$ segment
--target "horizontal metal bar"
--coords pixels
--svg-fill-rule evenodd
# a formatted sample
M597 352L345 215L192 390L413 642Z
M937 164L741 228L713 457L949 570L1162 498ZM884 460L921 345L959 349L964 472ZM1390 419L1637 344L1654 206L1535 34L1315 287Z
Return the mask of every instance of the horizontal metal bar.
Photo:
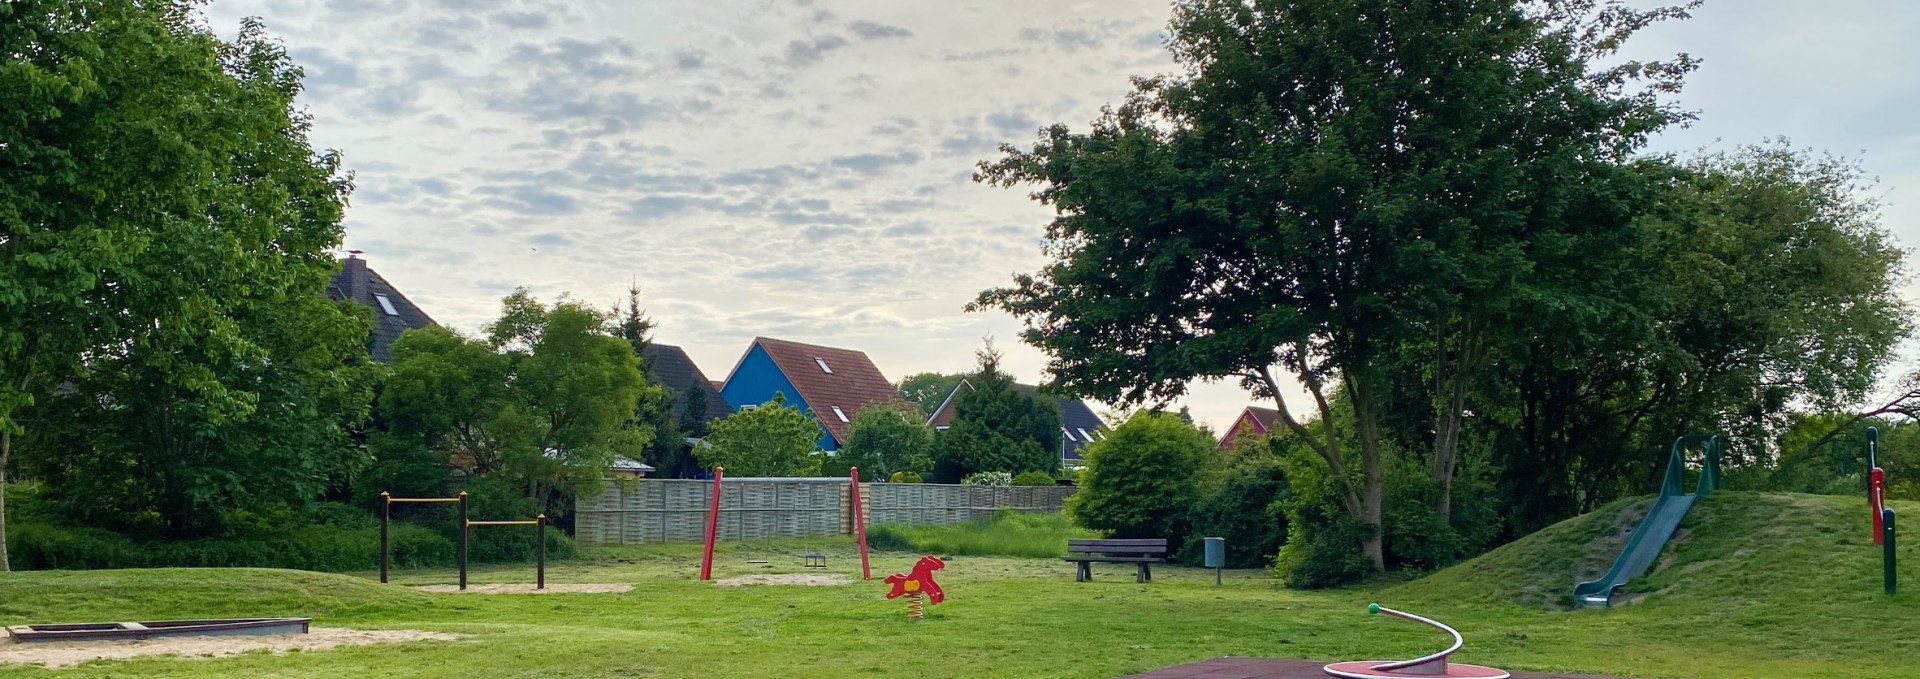
M541 522L535 520L523 520L519 521L468 521L466 525L473 526L500 525L535 525Z
M394 503L457 503L462 500L459 498L388 498L388 501Z

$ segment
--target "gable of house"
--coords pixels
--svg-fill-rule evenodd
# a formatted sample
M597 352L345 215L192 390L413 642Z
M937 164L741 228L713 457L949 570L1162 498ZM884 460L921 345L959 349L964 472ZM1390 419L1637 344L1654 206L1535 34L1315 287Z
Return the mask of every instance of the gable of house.
M824 431L820 448L831 451L844 444L851 431L851 418L862 408L875 403L906 404L893 386L863 352L762 337L755 340L725 383L721 393L736 409L767 402L777 393L783 394L789 404L810 410Z
M1251 406L1247 406L1222 435L1217 445L1218 449L1224 450L1232 448L1239 436L1245 433L1264 435L1270 432L1279 415L1278 410Z
M407 330L435 326L436 322L379 274L368 267L357 251L349 254L340 271L332 279L327 288L327 295L334 300L349 300L367 307L373 311L373 322L367 345L371 359L381 363L390 363L392 359L391 349L394 342Z
M709 380L684 350L677 346L649 343L643 352L649 365L649 377L669 390L675 400L675 421L679 421L689 388L702 390L706 397L706 406L702 416L706 422L723 418L731 413L731 407L713 381Z

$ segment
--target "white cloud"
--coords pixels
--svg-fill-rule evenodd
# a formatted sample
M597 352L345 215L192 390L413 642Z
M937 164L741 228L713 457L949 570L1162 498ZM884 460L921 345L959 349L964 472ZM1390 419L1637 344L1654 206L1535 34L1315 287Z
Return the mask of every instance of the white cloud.
M1128 77L1169 71L1172 63L1158 42L1168 19L1165 0L1113 0L1081 4L986 0L963 3L903 3L884 0L697 0L596 4L549 0L214 0L208 10L213 27L231 34L242 16L262 16L309 74L304 102L315 116L314 143L343 150L360 186L348 218L347 246L366 250L371 264L443 323L472 330L497 313L499 297L516 286L612 304L631 280L641 282L662 341L685 346L708 373L723 376L755 334L865 349L889 376L967 369L982 336L993 335L1022 381L1040 380L1044 357L1016 342L1017 324L1000 313L962 313L976 293L1044 262L1036 245L1050 214L1020 192L979 186L966 177L1002 143L1029 144L1039 126L1060 122L1078 128L1128 91ZM1889 227L1914 243L1920 200L1908 199L1920 177L1920 137L1903 129L1920 96L1912 79L1920 54L1904 45L1920 28L1920 7L1895 2L1847 4L1743 0L1710 4L1691 22L1654 29L1641 47L1653 54L1685 50L1707 60L1683 100L1703 113L1698 126L1662 138L1662 149L1740 143L1775 135L1849 154L1865 148L1867 169L1888 180ZM1247 401L1237 384L1199 385L1189 400L1199 418L1224 427Z

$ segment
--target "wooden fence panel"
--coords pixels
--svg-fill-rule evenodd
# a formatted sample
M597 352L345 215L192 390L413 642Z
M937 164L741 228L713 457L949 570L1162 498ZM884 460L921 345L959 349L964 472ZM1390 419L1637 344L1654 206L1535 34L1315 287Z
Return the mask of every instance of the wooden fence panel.
M711 494L712 481L661 479L645 479L613 485L597 495L576 500L576 538L584 544L644 544L664 542L696 542L702 540ZM718 534L720 540L747 540L852 533L849 481L841 479L731 479L723 483ZM1026 512L1060 512L1074 487L1029 487L1003 488L934 484L863 483L862 511L869 526L882 523L931 524L956 523L1005 509Z

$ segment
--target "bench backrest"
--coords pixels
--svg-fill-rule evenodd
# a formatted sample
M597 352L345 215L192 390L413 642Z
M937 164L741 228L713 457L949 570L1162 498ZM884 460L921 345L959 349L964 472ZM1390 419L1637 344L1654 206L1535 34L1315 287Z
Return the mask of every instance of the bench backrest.
M1095 554L1162 554L1167 552L1167 540L1163 539L1069 539L1068 552Z

